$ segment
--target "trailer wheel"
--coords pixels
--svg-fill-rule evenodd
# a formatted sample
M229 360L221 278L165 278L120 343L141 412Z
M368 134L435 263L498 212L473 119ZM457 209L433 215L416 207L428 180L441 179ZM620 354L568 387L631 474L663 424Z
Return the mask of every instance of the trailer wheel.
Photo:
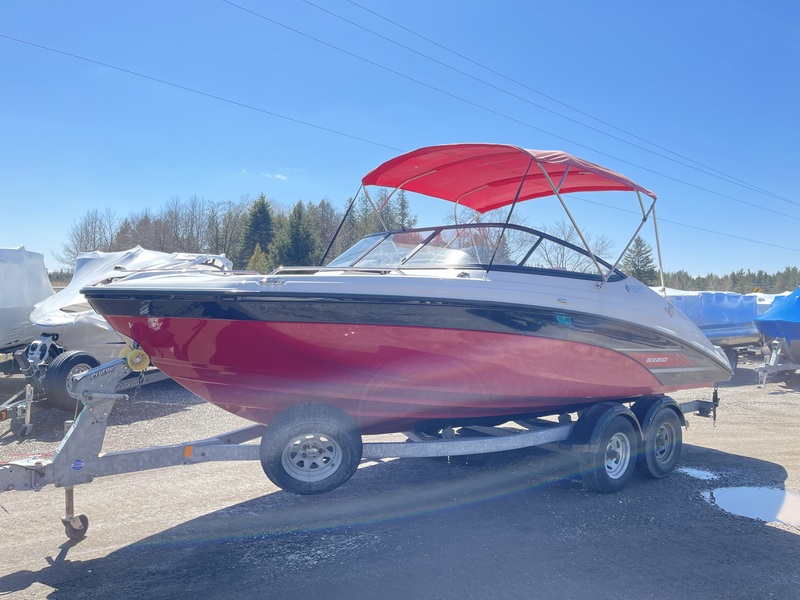
M55 357L47 368L44 380L45 395L50 404L58 409L74 413L82 408L82 403L71 396L67 390L67 384L73 377L100 365L99 361L90 354L80 351L66 351Z
M288 409L270 423L260 445L260 455L262 467L266 475L275 485L289 492L306 495L322 493L333 490L343 484L353 475L361 459L363 449L361 437L353 420L339 409L324 405L307 404Z
M637 466L640 472L650 477L657 478L664 478L674 469L680 457L682 446L682 437L681 422L675 411L669 408L662 408L655 416L649 429L645 435L643 452L638 459Z
M71 519L62 519L64 526L66 535L69 539L78 541L82 539L86 536L89 524L88 516L84 515L79 515Z
M637 435L632 424L626 417L616 416L606 426L595 451L589 453L584 461L582 472L583 481L589 488L602 493L610 493L619 491L631 479L636 463L635 459L638 445Z
M726 356L728 359L732 369L734 375L736 374L738 361L738 355L737 351L733 348L726 348L725 351Z

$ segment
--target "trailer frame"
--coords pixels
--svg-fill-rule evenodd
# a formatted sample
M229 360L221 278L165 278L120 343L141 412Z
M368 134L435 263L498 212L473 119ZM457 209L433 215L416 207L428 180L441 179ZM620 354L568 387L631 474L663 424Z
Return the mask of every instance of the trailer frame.
M264 436L270 426L255 424L208 438L175 444L103 453L102 449L110 414L116 402L127 400L130 396L116 392L117 383L135 371L125 357L84 372L72 381L70 392L85 405L50 458L33 457L0 464L0 491L38 491L49 485L65 489L65 516L61 519L69 539L83 539L88 528L88 517L75 512L74 487L92 482L96 478L175 466L224 461L260 460L260 446L249 442ZM659 409L671 410L680 416L681 426L688 426L683 415L690 412L715 419L719 398L715 386L712 400L696 400L680 404L668 396L643 397L630 408L620 402L603 402L592 405L575 422L569 414L560 415L558 422L541 418L518 419L509 427L468 426L459 428L447 427L436 437L415 432L403 433L408 440L401 442L364 442L362 460L377 460L389 458L423 458L474 455L550 445L582 454L582 462L602 451L602 438L606 424L619 415L631 422L643 438ZM25 398L31 399L32 391L28 384Z

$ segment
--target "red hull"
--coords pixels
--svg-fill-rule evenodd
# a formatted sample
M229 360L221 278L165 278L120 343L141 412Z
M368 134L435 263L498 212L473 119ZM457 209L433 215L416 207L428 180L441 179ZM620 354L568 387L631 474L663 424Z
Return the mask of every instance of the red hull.
M211 319L108 316L111 326L135 339L163 372L204 399L235 414L265 424L286 408L306 402L320 402L341 408L355 419L364 434L405 430L422 421L464 419L551 411L610 398L622 398L672 391L661 384L640 362L612 350L571 342L527 335L413 327L311 323L280 323Z

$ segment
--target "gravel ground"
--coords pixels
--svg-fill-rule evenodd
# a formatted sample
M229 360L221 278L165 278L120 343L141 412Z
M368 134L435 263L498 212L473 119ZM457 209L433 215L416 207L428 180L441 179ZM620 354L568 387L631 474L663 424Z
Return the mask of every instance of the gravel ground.
M620 494L602 495L588 491L578 479L575 456L535 449L456 461L403 460L364 464L348 484L328 494L304 498L279 491L265 478L257 462L204 464L103 478L75 489L77 509L91 517L89 535L80 543L66 542L59 519L63 511L63 492L51 487L37 493L10 492L0 495L0 524L5 534L0 546L0 596L18 598L175 597L229 598L239 596L286 598L312 594L327 598L531 598L800 598L800 529L724 512L704 499L714 489L750 486L800 492L800 377L773 378L766 388L758 388L753 363L744 363L733 380L720 387L721 404L716 427L709 420L690 416L680 470L660 481L637 476ZM148 386L112 412L105 447L109 451L199 439L249 424L201 401L168 380ZM14 434L15 422L0 422L0 462L53 451L63 434L64 413L45 409L34 414L32 435L23 439ZM0 378L0 399L22 386L18 378ZM711 398L711 389L676 393L678 401Z

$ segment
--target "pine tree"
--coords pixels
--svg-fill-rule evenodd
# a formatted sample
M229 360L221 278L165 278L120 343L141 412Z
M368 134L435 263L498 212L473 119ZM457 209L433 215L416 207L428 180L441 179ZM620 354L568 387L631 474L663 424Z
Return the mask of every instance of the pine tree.
M637 236L626 253L622 261L622 270L639 280L646 285L653 286L659 284L657 268L652 256L652 247L639 236Z
M272 212L266 198L263 193L254 201L250 209L244 233L235 266L240 267L247 264L253 255L256 245L260 245L262 249L269 248L273 239L273 223Z
M260 244L257 243L252 256L249 261L246 267L247 270L256 271L259 273L266 274L270 272L271 270L266 254L262 250Z
M342 216L327 199L323 198L318 204L308 203L306 208L309 225L314 237L314 244L315 248L312 258L311 264L316 265L320 264L323 255L337 230L340 220L341 222Z
M304 266L312 263L315 245L306 210L302 201L298 201L293 208L286 224L276 234L269 249L269 261L272 266Z

